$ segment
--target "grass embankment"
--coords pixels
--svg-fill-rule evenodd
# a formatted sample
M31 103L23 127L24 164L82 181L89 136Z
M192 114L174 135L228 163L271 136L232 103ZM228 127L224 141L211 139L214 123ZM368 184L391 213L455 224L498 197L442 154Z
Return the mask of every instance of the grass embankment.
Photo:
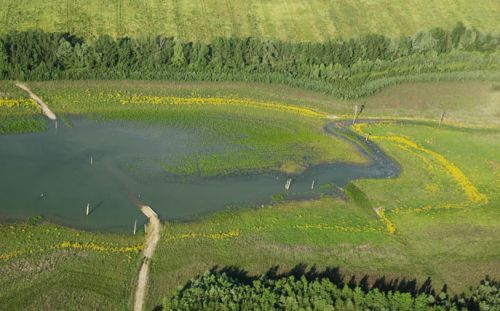
M125 35L136 37L161 34L167 36L174 36L183 40L208 40L218 37L252 37L299 41L322 41L335 37L350 37L364 33L375 32L391 35L412 34L423 29L435 27L451 27L458 21L488 31L498 30L500 24L497 17L500 13L500 7L495 0L482 0L481 5L468 1L455 1L449 0L437 2L425 0L414 1L410 3L405 1L345 1L339 0L326 2L321 0L255 1L250 2L242 0L224 1L211 0L198 3L186 0L164 2L157 0L144 2L136 1L43 1L39 0L26 2L1 0L2 12L0 22L4 31L33 29L42 29L47 31L70 32L87 37L105 34L114 36Z
M45 123L43 118L40 114L41 110L37 103L28 97L24 92L20 90L11 81L0 81L0 134L5 133L10 133L31 132L40 131L45 128Z
M245 98L226 92L214 94L185 89L171 90L172 83L96 82L31 83L36 93L50 104L51 109L58 115L69 114L76 114L107 119L142 121L185 129L194 132L203 137L209 151L203 154L194 154L176 159L168 159L163 165L168 172L180 175L219 175L237 172L250 172L258 170L280 170L291 174L300 172L309 165L340 160L355 162L365 161L349 143L326 134L323 130L326 114L317 109L306 106L266 100Z

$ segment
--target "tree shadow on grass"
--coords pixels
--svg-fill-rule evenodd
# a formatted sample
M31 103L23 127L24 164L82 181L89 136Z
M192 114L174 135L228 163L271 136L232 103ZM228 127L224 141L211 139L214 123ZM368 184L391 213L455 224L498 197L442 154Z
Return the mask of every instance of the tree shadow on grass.
M385 293L398 291L405 293L409 293L414 297L421 294L427 294L435 296L436 292L432 284L432 280L429 276L424 282L419 284L416 279L396 278L387 278L383 276L375 279L366 274L360 278L355 275L348 275L342 272L339 267L328 267L319 271L315 264L309 268L307 264L301 263L286 271L281 272L278 265L270 267L263 275L251 275L248 271L237 266L226 266L224 267L214 266L210 269L209 273L223 273L243 284L251 285L253 281L257 280L263 276L267 278L275 280L292 276L298 279L303 277L309 281L327 279L341 289L346 285L352 289L358 287L367 294L372 289L377 289ZM192 282L188 281L179 291L182 292L191 286ZM163 310L161 305L154 308L154 311L158 311ZM446 283L441 291L446 291Z
M429 277L422 283L417 282L417 279L397 278L387 278L384 276L373 279L366 274L360 278L354 275L348 275L343 273L339 267L330 267L320 270L314 265L308 268L308 265L301 263L287 271L281 272L278 265L270 267L263 275L268 278L276 280L281 278L293 276L298 279L303 277L309 281L327 279L340 288L347 286L353 289L357 287L361 288L365 293L373 289L377 289L384 293L397 291L402 292L409 293L414 297L422 293L435 295L436 291L432 284L432 279ZM228 266L220 268L215 266L209 271L213 273L223 273L245 284L250 284L262 276L251 276L248 271L236 266ZM446 291L446 284L444 287Z

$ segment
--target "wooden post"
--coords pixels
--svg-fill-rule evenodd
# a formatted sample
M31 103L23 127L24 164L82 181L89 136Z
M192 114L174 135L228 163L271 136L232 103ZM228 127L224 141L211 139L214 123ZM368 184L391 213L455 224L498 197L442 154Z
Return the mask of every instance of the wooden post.
M358 105L355 105L355 108L353 120L353 123L354 125L359 115L361 114L365 107L365 104L362 104L359 108L358 110Z
M365 104L362 104L358 113L358 116L361 114L365 107Z
M315 185L315 182L317 181L313 180L311 186L311 190L313 190Z
M144 226L144 232L147 233L147 223L145 223Z
M56 118L55 123L55 129L59 128L58 127L58 122Z
M439 127L440 127L444 118L446 113L444 112L446 111L443 111L440 118L439 123Z
M88 203L86 207L86 216L88 216L90 211L90 203Z
M134 225L134 227L133 234L136 235L137 225L137 220L135 220Z
M353 123L354 125L357 117L358 111L358 105L356 105L355 104L354 109Z

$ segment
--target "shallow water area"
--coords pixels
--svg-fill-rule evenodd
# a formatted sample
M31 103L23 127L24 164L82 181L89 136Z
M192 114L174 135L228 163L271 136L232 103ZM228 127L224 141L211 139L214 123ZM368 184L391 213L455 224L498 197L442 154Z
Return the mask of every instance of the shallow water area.
M342 163L325 164L311 167L302 174L294 177L289 192L285 191L284 186L289 177L280 174L264 173L205 178L199 177L182 178L167 174L162 165L172 159L232 146L206 144L201 134L189 130L137 122L111 121L99 121L82 118L71 118L72 127L61 126L40 133L0 135L0 220L14 220L39 215L57 223L87 230L114 231L131 231L135 220L141 225L147 221L130 197L136 197L153 208L163 220L190 219L231 206L259 206L270 201L273 195L283 193L290 197L306 197L312 195L311 184L315 179L315 190L330 182L341 187L354 178L382 178L396 176L399 168L372 143L364 147L370 150L365 154L373 160L371 165L358 165ZM86 216L86 205L90 205L90 215ZM325 128L330 132L332 124Z

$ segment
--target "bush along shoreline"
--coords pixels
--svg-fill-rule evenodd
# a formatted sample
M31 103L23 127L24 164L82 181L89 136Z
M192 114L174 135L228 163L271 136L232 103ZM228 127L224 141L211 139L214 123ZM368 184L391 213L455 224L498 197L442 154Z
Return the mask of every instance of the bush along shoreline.
M228 273L212 270L192 280L183 288L178 290L174 297L165 298L161 307L164 310L253 310L257 309L262 310L497 310L500 303L500 282L487 278L482 281L479 286L459 295L451 296L447 293L446 285L437 293L433 290L429 280L416 290L415 282L399 283L376 282L374 286L370 286L365 282L356 283L351 280L348 285L338 279L325 276L310 278L305 275L299 276L283 276L277 277L266 274L253 279L245 277L232 276Z
M94 39L86 39L67 33L50 33L37 30L7 33L0 36L0 78L13 80L104 79L127 79L193 81L241 81L285 84L334 95L346 99L369 95L386 86L402 82L473 79L500 79L500 34L485 33L473 28L467 28L459 22L452 30L437 28L398 38L390 38L380 34L371 34L349 39L337 38L321 43L272 41L252 38L218 38L210 42L185 42L169 37L160 36L139 38L100 36Z

